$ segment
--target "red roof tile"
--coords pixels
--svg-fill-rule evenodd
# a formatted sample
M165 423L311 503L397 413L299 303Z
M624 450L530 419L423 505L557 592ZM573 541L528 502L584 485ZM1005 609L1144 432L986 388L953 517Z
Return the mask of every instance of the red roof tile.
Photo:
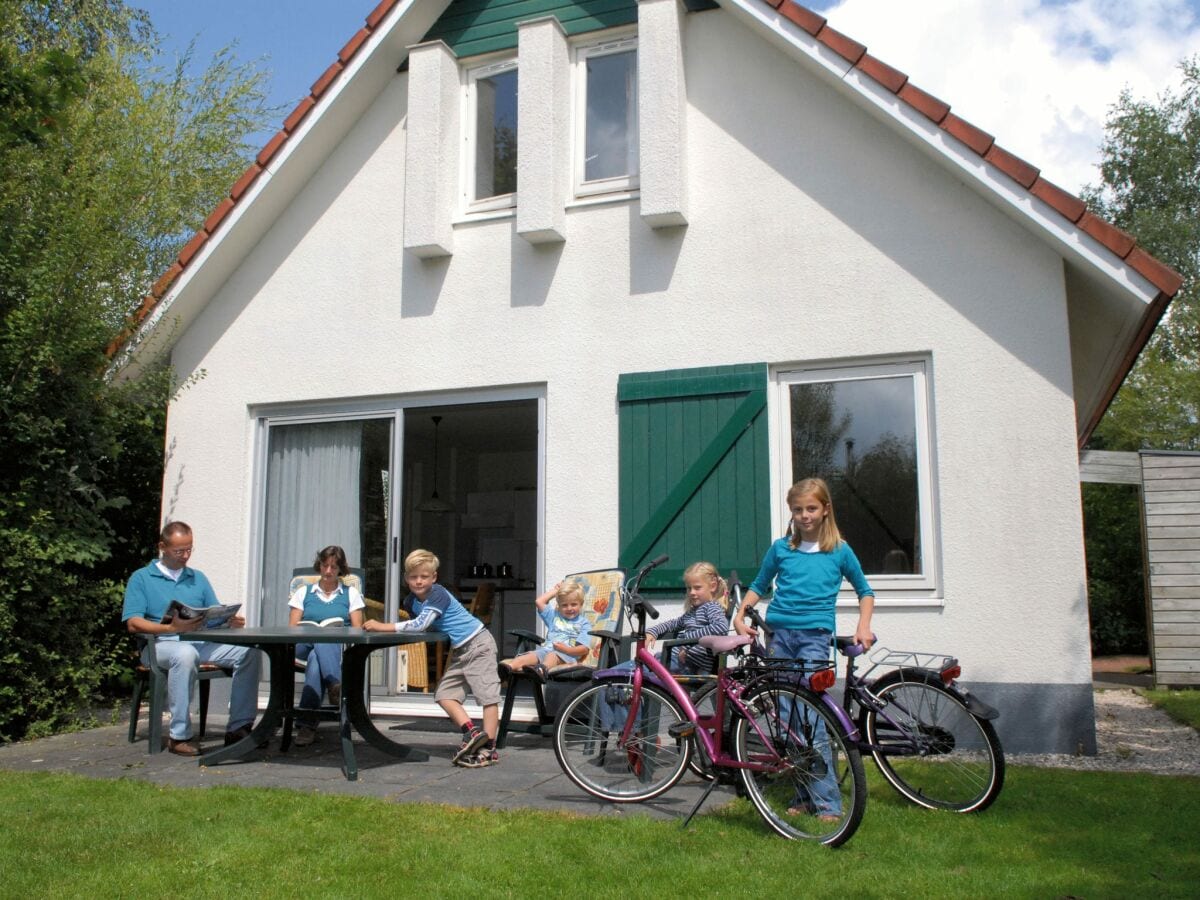
M852 64L856 64L866 52L866 47L856 42L832 28L825 26L816 35L817 39Z
M235 204L231 198L227 197L222 200L205 221L203 226L204 231L211 235L215 231L219 224L224 218L233 208Z
M1123 259L1128 255L1136 243L1133 237L1120 229L1088 211L1080 219L1077 224L1085 232L1105 246L1116 255Z
M202 229L197 231L180 252L178 258L179 265L186 268L188 264L207 240L209 236L207 232Z
M1176 271L1160 262L1140 247L1135 246L1126 258L1126 262L1162 293L1173 296L1182 286L1182 277Z
M826 19L804 7L789 0L784 0L780 3L770 3L770 0L765 1L777 8L782 15L814 37L825 27Z
M256 163L252 163L233 186L230 192L230 198L237 202L244 193L263 170L261 166Z
M908 75L883 63L868 53L864 54L855 67L882 85L892 93L897 93L908 80Z
M183 266L176 260L160 277L154 284L151 289L151 295L157 298L161 297L169 286L174 280L183 270Z
M307 96L298 104L292 112L285 120L283 124L283 130L290 135L296 128L307 114L315 105L315 101L311 96Z
M374 30L395 4L398 0L382 0L368 16L365 21L368 29Z
M328 87L329 87L344 68L344 64L340 60L336 60L322 75L311 87L311 96L318 100Z
M942 129L965 144L977 154L983 156L994 145L994 138L989 134L974 126L950 112L941 123Z
M275 155L287 140L288 132L282 129L273 136L259 153L256 158L256 162L261 166L266 167Z
M1010 153L997 145L993 144L984 155L984 159L1014 180L1023 187L1027 189L1031 188L1038 178L1039 170L1022 159Z
M1030 190L1033 195L1052 207L1072 223L1077 223L1086 211L1086 204L1081 200L1043 177L1039 177Z
M935 123L940 124L948 114L950 109L949 105L915 86L910 80L897 92L897 96Z
M338 54L338 59L345 63L351 59L370 35L370 29L364 26L345 44Z

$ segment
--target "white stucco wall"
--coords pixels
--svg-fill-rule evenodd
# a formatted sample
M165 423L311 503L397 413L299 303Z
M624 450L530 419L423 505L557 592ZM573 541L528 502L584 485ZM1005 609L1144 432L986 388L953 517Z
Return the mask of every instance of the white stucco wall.
M203 369L206 375L171 404L163 511L196 527L196 562L226 599L252 595L253 410L265 404L441 392L497 385L546 384L544 583L567 571L615 562L617 551L617 380L620 373L761 361L776 365L928 354L931 368L943 603L879 610L875 628L890 646L953 650L974 680L1081 684L1090 678L1086 602L1067 321L1061 261L1045 245L718 10L685 17L689 225L655 231L642 222L637 201L569 208L566 243L535 247L517 236L511 217L455 226L453 257L423 261L403 252L406 75L398 76L175 346L173 360L182 377Z

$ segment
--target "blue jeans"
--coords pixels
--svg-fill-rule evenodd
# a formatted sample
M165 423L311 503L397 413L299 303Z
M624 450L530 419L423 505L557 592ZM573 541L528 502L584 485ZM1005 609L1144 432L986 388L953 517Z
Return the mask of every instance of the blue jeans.
M190 704L196 686L198 665L203 662L210 662L233 670L227 731L232 731L244 725L252 724L257 713L258 686L261 656L257 649L209 642L186 642L178 640L159 640L154 643L158 666L167 672L167 702L170 712L169 736L176 741L192 738ZM142 655L143 662L148 664L149 648Z
M307 661L304 684L299 705L299 709L315 709L319 707L323 691L341 682L342 670L342 645L322 643L320 644L305 643L296 645L296 658ZM315 718L297 717L307 724L315 724Z
M798 734L809 734L813 745L819 748L826 770L824 775L803 786L797 785L795 802L798 807L810 806L817 815L840 815L842 807L840 794L824 721L818 717L815 722L799 721L790 726ZM829 660L832 643L832 634L822 629L778 629L773 632L769 649L769 657L811 660ZM780 711L786 723L793 719L791 702L781 698Z

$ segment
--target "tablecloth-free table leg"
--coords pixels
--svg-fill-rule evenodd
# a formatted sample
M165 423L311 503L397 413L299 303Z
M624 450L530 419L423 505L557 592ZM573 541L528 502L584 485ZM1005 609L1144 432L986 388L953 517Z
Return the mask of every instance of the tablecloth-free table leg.
M424 761L429 759L428 753L394 741L377 729L371 720L369 710L365 701L366 675L369 654L381 647L366 645L354 645L347 648L343 657L342 728L344 754L349 743L349 730L351 726L372 746L391 756L411 761ZM350 749L351 756L347 757L348 765L353 755ZM354 780L354 776L347 773L347 778Z
M292 644L268 644L251 647L266 654L270 668L270 683L268 704L258 722L246 737L233 744L203 753L199 759L199 765L209 766L241 758L258 749L260 744L270 739L278 725L283 721L285 713L290 712L294 693L293 659L295 651Z

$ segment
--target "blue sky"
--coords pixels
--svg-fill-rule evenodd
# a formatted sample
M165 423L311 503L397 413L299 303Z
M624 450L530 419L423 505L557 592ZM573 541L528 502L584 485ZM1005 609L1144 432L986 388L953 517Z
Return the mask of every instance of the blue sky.
M1001 145L1042 169L1045 176L1071 191L1099 179L1095 169L1105 113L1125 86L1140 97L1153 97L1177 83L1177 62L1200 51L1200 0L922 0L828 0L806 4L828 17L830 25L867 46L872 54L908 74L914 83L952 105L956 113L996 136ZM259 64L270 73L270 102L281 107L280 122L333 60L343 44L361 25L378 0L129 0L147 11L160 34L165 65L194 37L199 61L236 40L238 58ZM262 144L275 132L274 126L261 136Z

